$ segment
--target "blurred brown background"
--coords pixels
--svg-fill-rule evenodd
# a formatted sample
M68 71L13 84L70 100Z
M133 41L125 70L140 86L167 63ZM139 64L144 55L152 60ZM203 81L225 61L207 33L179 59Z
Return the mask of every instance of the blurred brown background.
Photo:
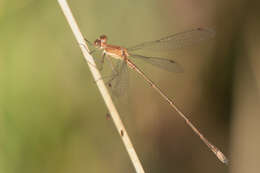
M88 0L68 1L80 27L86 38L93 41L101 34L108 34L110 43L126 46L134 45L144 41L148 41L179 32L199 27L208 27L216 30L216 39L190 48L178 51L171 56L184 67L184 73L180 74L168 73L141 63L137 64L169 95L210 141L220 148L230 158L230 167L221 164L184 122L144 81L133 72L130 72L129 97L127 103L117 104L124 122L146 172L153 173L161 172L206 173L230 172L235 173L259 173L260 138L259 133L259 93L260 85L259 72L260 40L259 5L256 1L236 0L227 1L205 0L108 0L104 1ZM111 120L106 119L107 110L77 44L57 2L52 0L39 1L33 0L0 0L0 168L1 173L80 173L87 172L126 173L135 172Z

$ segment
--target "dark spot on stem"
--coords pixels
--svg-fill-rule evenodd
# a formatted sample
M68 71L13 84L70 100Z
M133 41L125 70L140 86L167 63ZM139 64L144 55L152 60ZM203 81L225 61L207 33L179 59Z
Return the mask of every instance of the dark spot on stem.
M120 133L123 138L124 135L124 131L122 130L121 129Z

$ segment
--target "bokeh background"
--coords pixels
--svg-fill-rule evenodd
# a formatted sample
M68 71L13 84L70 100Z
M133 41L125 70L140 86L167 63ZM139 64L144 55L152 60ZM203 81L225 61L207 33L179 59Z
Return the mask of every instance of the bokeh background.
M150 41L167 35L198 27L212 27L217 33L215 40L175 52L171 57L183 66L185 73L177 74L165 72L142 63L138 63L154 81L158 83L206 136L230 158L230 166L223 166L175 112L151 89L134 72L130 72L129 80L128 99L116 104L146 172L153 173L161 172L166 173L176 172L191 173L218 173L222 172L241 173L259 173L260 138L259 133L260 128L259 91L260 87L259 70L260 42L259 3L255 1L237 0L224 1L206 0L74 0L69 3L76 19L86 38L93 41L101 34L108 34L110 43L126 46L134 45L144 41ZM0 0L0 173L101 173L129 173L135 171L112 122L106 118L107 110L78 46L57 2L53 0L38 1L34 0Z

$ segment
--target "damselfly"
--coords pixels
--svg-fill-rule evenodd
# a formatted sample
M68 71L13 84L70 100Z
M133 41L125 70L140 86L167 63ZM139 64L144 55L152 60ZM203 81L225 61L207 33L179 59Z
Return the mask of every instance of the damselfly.
M150 64L169 71L177 72L182 71L181 66L175 61L170 59L155 57L150 57L132 53L133 52L138 50L150 48L153 49L171 49L171 50L182 47L189 46L196 43L213 38L214 38L215 34L213 30L201 28L191 30L171 35L167 37L162 38L158 40L147 42L128 48L107 44L107 36L102 35L97 39L94 42L95 49L90 52L91 53L95 52L98 49L102 50L102 61L103 63L105 56L110 62L113 70L116 74L109 81L107 86L111 87L111 81L115 80L120 74L121 70L112 64L111 57L115 59L121 60L121 67L127 66L139 74L157 93L159 93L164 100L184 119L187 124L200 138L217 157L221 161L226 164L228 163L228 159L225 156L219 149L209 142L191 122L181 111L176 105L148 76L138 67L134 64L130 58L142 59ZM89 44L93 44L87 40L86 40Z

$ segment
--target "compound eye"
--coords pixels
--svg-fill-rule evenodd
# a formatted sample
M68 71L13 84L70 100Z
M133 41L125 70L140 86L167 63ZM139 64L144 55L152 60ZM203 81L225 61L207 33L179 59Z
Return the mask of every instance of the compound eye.
M101 44L101 43L100 39L96 39L94 42L95 47L96 46L100 46Z
M107 41L107 36L106 35L102 35L101 34L100 39L102 43L106 43Z

